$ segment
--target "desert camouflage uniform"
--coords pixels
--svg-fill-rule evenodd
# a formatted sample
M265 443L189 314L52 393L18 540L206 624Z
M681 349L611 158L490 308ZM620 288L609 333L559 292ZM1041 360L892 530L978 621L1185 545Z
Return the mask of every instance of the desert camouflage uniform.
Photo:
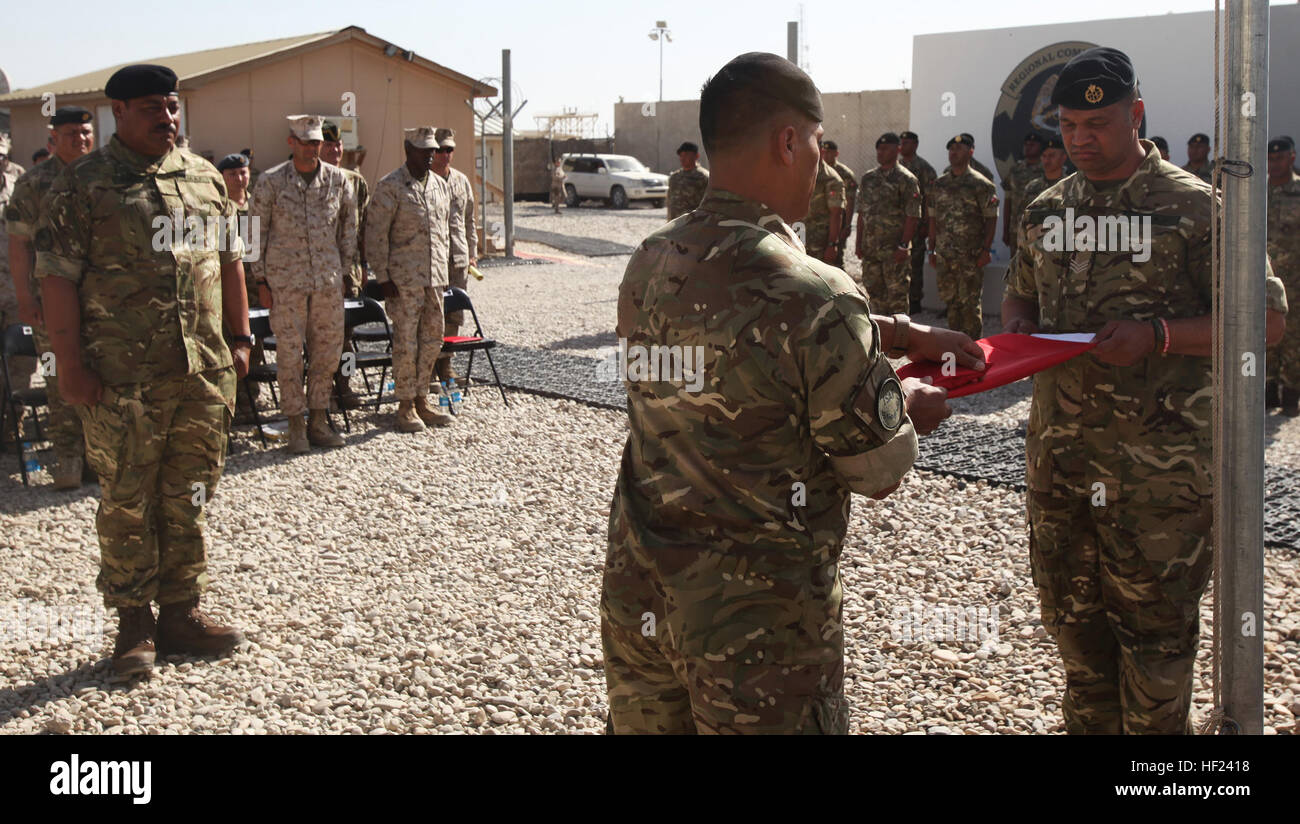
M565 182L567 175L561 166L553 166L551 172L550 195L550 203L558 212L558 207L566 202Z
M862 249L862 280L874 311L888 314L909 312L910 259L895 263L895 253L902 243L906 217L921 217L921 196L917 178L904 167L896 164L889 169L879 167L863 175L858 191L857 210L863 221Z
M471 258L477 258L477 235L475 219L475 203L471 182L465 174L449 166L449 174L444 180L448 183L451 197L451 213L448 223L451 233L449 244L448 285L465 290L468 286L468 269ZM451 313L446 316L444 334L448 336L457 335L464 320L464 310ZM463 225L463 231L451 231L457 217Z
M1023 159L1015 161L1011 170L1002 182L1005 195L1005 208L1009 210L1011 217L1010 225L1012 229L1010 252L1013 255L1016 247L1016 234L1015 229L1019 224L1020 215L1031 200L1027 195L1027 188L1031 181L1044 179L1042 162L1031 164Z
M701 391L692 393L690 380L628 380L629 432L612 506L601 602L603 646L612 732L846 732L849 711L843 696L843 637L838 559L848 524L850 489L868 495L899 482L915 458L918 443L909 419L891 432L877 418L877 390L894 377L880 347L863 293L844 272L804 254L795 232L767 207L729 192L713 189L697 210L651 234L631 257L620 288L618 334L634 347L678 345L703 348L697 371Z
M346 276L349 297L359 295L365 279L364 233L366 215L370 197L368 185L363 175L359 171L339 168L343 171L353 188L357 214L356 225L357 244Z
M998 199L995 187L989 179L968 169L965 174L955 176L949 171L935 181L927 196L929 214L934 218L937 236L934 240L936 253L938 285L941 299L945 302L949 326L976 339L982 338L982 310L983 268L976 265L977 258L986 250L986 219L998 217Z
M156 252L157 216L171 219L176 211L204 220L235 216L221 174L201 156L174 150L156 160L128 150L115 135L108 146L91 152L57 176L43 202L34 238L37 278L62 277L77 285L80 301L82 351L87 367L99 375L105 389L100 404L74 407L83 420L87 461L100 478L101 498L97 519L102 564L97 583L108 607L166 604L198 597L207 584L203 515L221 477L236 380L231 354L222 337L222 264L241 259L243 245L237 241L220 252L185 245Z
M1198 630L1198 602L1211 568L1211 358L1152 353L1130 367L1112 366L1086 355L1036 374L1027 437L1027 492L1031 562L1045 627L1057 642L1067 678L1063 712L1070 733L1180 733L1186 731ZM1121 187L1099 190L1081 174L1073 174L1031 204L1019 226L1022 253L1008 276L1008 295L1037 304L1039 328L1045 332L1096 332L1109 320L1199 317L1211 313L1210 191L1199 179L1162 162L1155 145L1143 139L1147 159ZM1063 217L1068 206L1078 215L1152 215L1150 260L1136 264L1131 252L1048 251L1043 247L1048 216ZM1267 272L1267 306L1285 312L1286 303L1281 282Z
M10 161L4 173L0 175L0 334L8 326L19 322L17 298L8 263L8 205L15 191L17 181L23 174L17 165ZM14 391L28 389L37 366L36 358L20 357L11 360L9 364ZM0 391L4 388L4 375L0 373ZM0 433L1 437L10 433Z
M679 169L670 174L668 181L667 208L667 220L672 220L697 208L704 197L709 181L709 171L698 165L693 170Z
M1288 313L1286 328L1282 342L1269 355L1270 364L1277 363L1276 374L1283 385L1291 389L1300 389L1300 176L1293 171L1288 181L1279 186L1269 186L1267 240L1268 252L1274 271L1286 288L1288 305L1297 306L1296 310Z
M46 161L38 165L19 179L13 189L13 196L3 210L9 236L25 238L31 245L40 213L41 199L49 190L52 183L67 165L56 155L51 155ZM84 455L83 429L80 418L72 407L64 402L57 383L57 364L50 374L44 376L49 414L45 432L52 442L58 462L74 462ZM52 351L45 328L38 326L33 328L37 352L42 356ZM29 279L29 292L39 305L39 288L34 276Z
M933 166L918 155L914 155L910 160L904 159L900 153L897 164L907 169L917 178L922 201L922 218L913 241L911 252L911 269L909 287L909 301L918 303L922 300L924 287L923 278L926 251L925 234L928 230L925 202L929 192L929 188L937 178L937 174Z
M367 252L372 271L379 283L393 282L399 293L385 302L393 326L393 367L397 398L402 401L425 397L442 344L444 330L443 293L448 283L449 236L464 232L461 216L453 211L450 185L431 170L422 181L414 178L405 164L381 179L373 193L367 227Z
M858 187L858 178L852 169L837 159L831 166L840 177L844 184L846 204L842 219L842 227L841 234L843 238L837 251L835 266L844 269L844 256L853 225L856 208L856 198Z
M829 222L831 208L844 209L846 204L845 191L843 181L830 165L821 159L818 166L818 173L810 204L808 213L801 221L804 227L804 241L807 254L821 261L828 245L837 238L831 238Z
M358 216L354 190L343 169L321 161L309 186L290 160L265 171L251 194L249 216L259 220L261 249L259 264L261 279L272 291L270 322L277 339L276 358L282 410L289 417L301 416L309 410L328 410L333 387L333 376L340 363L344 337L344 280L356 252ZM310 360L306 395L303 389L303 346L305 341Z

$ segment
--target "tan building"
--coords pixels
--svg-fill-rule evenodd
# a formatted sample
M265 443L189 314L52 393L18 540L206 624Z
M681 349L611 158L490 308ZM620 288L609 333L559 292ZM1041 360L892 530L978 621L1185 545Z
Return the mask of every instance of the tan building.
M403 127L425 124L454 128L464 144L474 140L474 116L466 100L497 95L495 89L353 26L344 29L137 61L167 65L179 75L182 110L181 132L189 138L191 151L217 158L252 147L255 167L265 170L288 158L286 115L306 113L353 120L354 135L343 124L345 147L359 141L368 150L361 172L373 183L403 162ZM114 121L103 89L108 79L124 63L86 74L0 95L0 108L9 107L15 158L26 158L45 144L48 118L53 106L78 105L95 112L100 146L114 131ZM474 180L474 149L467 145L456 153L454 165ZM53 93L53 100L42 99L45 93Z

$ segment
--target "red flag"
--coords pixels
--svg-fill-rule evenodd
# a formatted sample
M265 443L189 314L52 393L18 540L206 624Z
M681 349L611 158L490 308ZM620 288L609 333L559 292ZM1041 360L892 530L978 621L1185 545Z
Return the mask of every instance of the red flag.
M943 375L943 364L926 361L907 364L897 372L900 379L930 377L934 385L949 389L948 397L953 398L985 391L1019 380L1066 361L1093 348L1096 344L1092 334L1050 335L1034 335L1003 333L976 341L984 353L986 368L983 372L958 366L954 374Z

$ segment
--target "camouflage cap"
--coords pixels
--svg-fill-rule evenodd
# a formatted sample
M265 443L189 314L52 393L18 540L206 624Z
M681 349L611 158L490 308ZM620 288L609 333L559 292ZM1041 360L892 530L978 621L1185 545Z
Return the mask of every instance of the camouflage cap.
M338 124L329 120L324 120L322 127L322 140L327 142L336 143L341 142L340 131Z
M83 124L91 122L93 118L91 112L84 108L76 106L64 106L57 109L50 121L50 126L54 127L66 124Z
M1189 138L1188 145L1197 145L1199 144L1210 145L1210 138L1205 133L1196 133Z
M133 64L119 69L110 77L105 86L105 96L114 100L127 100L140 97L158 95L173 95L178 93L178 77L171 69L165 66L150 64Z
M1072 109L1085 110L1100 108L1114 104L1129 92L1136 88L1137 82L1135 70L1129 57L1121 51L1107 47L1095 47L1079 53L1062 68L1051 96L1051 104Z
M438 128L434 136L439 148L450 148L454 149L456 147L454 130L449 128Z
M1295 150L1294 141L1288 136L1280 136L1271 140L1268 144L1267 150L1269 153L1284 152L1291 152Z
M406 143L416 148L437 148L438 144L436 135L437 129L432 126L422 126L404 129L404 138Z
M304 141L323 140L323 119L315 115L293 115L285 118L289 121L291 133L297 138Z

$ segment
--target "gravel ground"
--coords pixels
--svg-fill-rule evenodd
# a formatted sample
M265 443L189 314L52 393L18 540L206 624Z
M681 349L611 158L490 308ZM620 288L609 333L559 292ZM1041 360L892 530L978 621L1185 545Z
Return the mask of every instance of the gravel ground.
M117 680L107 666L116 624L96 606L95 488L56 495L40 472L32 489L21 487L11 455L0 466L0 581L0 732L353 732L599 732L604 726L605 700L597 611L608 505L626 427L623 414L566 401L513 393L507 409L493 390L474 391L455 427L408 437L391 432L391 413L355 416L346 449L295 457L261 447L241 429L209 515L211 588L204 607L244 630L249 640L228 660L170 657L148 679ZM1021 493L917 470L886 502L856 499L843 559L848 694L855 732L930 733L1057 732L1063 672L1041 625L1028 567ZM595 357L613 342L614 300L626 257L491 269L469 288L491 334L507 343ZM1269 548L1265 583L1266 721L1270 732L1295 733L1300 703L1300 554ZM616 225L603 236L619 242L662 219L659 209L618 213L585 206L562 230L546 209L521 217L556 232ZM959 413L1017 426L1027 384L957 402ZM941 608L971 610L984 624L975 640L905 636L919 621L933 630ZM1300 424L1272 416L1270 454L1296 454ZM1202 640L1194 717L1203 718L1210 700L1208 640ZM519 250L556 256L546 247ZM1208 628L1211 599L1201 609Z

